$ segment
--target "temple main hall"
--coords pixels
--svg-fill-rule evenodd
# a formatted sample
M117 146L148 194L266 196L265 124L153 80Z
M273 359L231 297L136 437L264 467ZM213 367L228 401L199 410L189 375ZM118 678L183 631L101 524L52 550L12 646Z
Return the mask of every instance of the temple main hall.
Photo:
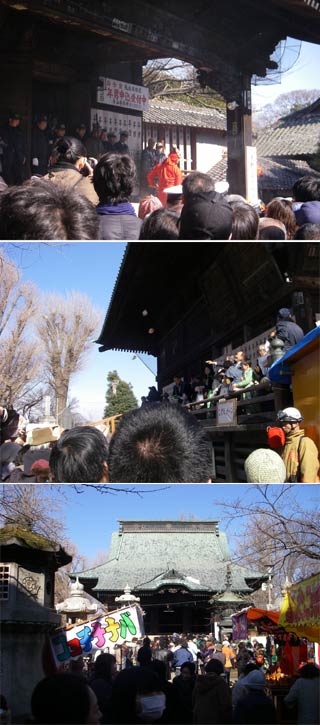
M226 534L220 531L218 521L208 520L195 521L173 520L120 520L118 530L112 534L108 561L102 564L70 575L71 579L79 578L88 593L100 600L110 611L119 607L116 598L122 595L127 584L135 596L140 599L140 604L144 612L145 629L148 634L169 634L174 632L207 633L213 631L215 623L222 625L227 633L229 616L240 607L249 606L252 602L252 595L268 577L264 573L252 570L232 561Z

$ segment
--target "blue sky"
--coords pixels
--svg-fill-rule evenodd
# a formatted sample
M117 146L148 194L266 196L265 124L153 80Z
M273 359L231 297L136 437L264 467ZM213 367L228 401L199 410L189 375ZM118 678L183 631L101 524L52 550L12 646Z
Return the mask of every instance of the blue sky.
M260 109L264 104L271 103L281 94L295 90L308 89L319 89L320 96L320 80L319 76L320 54L320 45L303 42L301 46L300 54L291 69L281 75L281 83L266 85L252 86L252 96L253 108ZM296 50L297 42L293 39L287 38L287 51L290 59L294 60L296 56Z
M220 529L227 532L229 543L232 547L233 538L246 523L237 520L227 526L223 504L233 502L240 497L242 501L252 502L252 510L258 495L254 486L246 485L192 485L182 484L162 488L158 491L151 493L158 486L154 485L142 485L135 488L144 492L141 496L128 493L104 494L99 492L93 486L83 487L83 493L78 494L71 485L63 485L63 491L65 496L64 515L68 538L76 544L80 553L92 558L99 551L109 549L111 532L118 529L117 519L179 519L183 514L186 519L193 515L198 518L220 520ZM313 509L319 501L318 488L311 485L296 485L293 492L300 502ZM272 490L280 490L279 486L273 485ZM50 489L54 496L54 488ZM58 490L57 497L61 496Z
M79 291L87 294L94 305L101 310L101 321L103 322L125 250L125 242L95 242L43 243L19 243L3 245L7 253L12 257L22 270L23 280L32 280L42 293L54 292L64 295L71 290ZM137 357L134 361L132 354L113 351L100 353L98 345L92 343L92 351L88 357L86 367L73 379L70 390L70 397L76 397L80 404L80 410L88 421L96 420L102 417L107 385L106 379L108 371L116 369L121 378L132 384L139 402L141 396L148 393L148 386L154 385L155 377ZM145 360L156 370L156 363L154 357L144 356Z

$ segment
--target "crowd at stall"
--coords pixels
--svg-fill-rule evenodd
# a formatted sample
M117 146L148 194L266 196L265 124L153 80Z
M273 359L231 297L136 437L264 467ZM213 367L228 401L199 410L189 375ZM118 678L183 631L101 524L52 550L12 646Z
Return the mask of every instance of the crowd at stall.
M31 157L27 164L25 140L20 127L20 114L11 113L7 123L0 131L0 239L167 240L293 240L320 239L320 179L305 175L294 184L291 198L275 197L266 206L260 199L251 204L239 194L218 191L219 185L210 174L194 171L189 173L181 171L179 147L174 146L165 154L164 143L150 138L139 159L135 161L129 149L127 132L120 131L118 140L113 132L108 133L97 125L90 130L82 123L69 133L65 124L56 122L54 128L49 128L47 115L38 114L32 132ZM27 167L31 171L27 180Z
M227 638L221 642L207 635L180 634L169 636L135 639L114 647L113 652L96 651L95 656L81 656L60 667L59 671L47 676L36 685L31 697L30 716L24 723L47 724L154 724L281 724L272 691L272 685L284 666L284 649L269 635L261 641L256 639L233 643ZM284 700L286 716L292 724L318 724L319 694L319 667L308 658L306 641L301 641L300 656L294 675L290 679ZM9 706L3 697L3 713L9 712Z

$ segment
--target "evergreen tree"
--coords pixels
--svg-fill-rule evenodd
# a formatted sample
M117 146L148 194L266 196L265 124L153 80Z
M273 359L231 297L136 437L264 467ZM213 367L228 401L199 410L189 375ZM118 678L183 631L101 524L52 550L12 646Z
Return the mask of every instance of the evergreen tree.
M104 417L110 417L118 414L122 414L138 407L138 402L133 392L131 383L127 383L119 378L117 371L110 371L107 376L108 386L106 394L106 406L104 412Z

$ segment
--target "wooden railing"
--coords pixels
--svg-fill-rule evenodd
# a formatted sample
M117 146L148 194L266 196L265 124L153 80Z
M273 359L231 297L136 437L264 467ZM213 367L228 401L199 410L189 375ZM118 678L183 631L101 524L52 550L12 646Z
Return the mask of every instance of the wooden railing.
M217 423L217 406L220 401L229 401L232 399L237 399L236 414L237 421L234 425L245 424L249 425L260 423L266 423L274 420L276 407L275 404L276 395L269 381L252 385L240 391L231 392L227 395L221 395L207 398L202 401L187 404L185 408L187 409L201 421L212 426L218 426L221 430L221 425ZM250 397L243 397L243 393L250 394ZM230 429L232 425L226 425Z

